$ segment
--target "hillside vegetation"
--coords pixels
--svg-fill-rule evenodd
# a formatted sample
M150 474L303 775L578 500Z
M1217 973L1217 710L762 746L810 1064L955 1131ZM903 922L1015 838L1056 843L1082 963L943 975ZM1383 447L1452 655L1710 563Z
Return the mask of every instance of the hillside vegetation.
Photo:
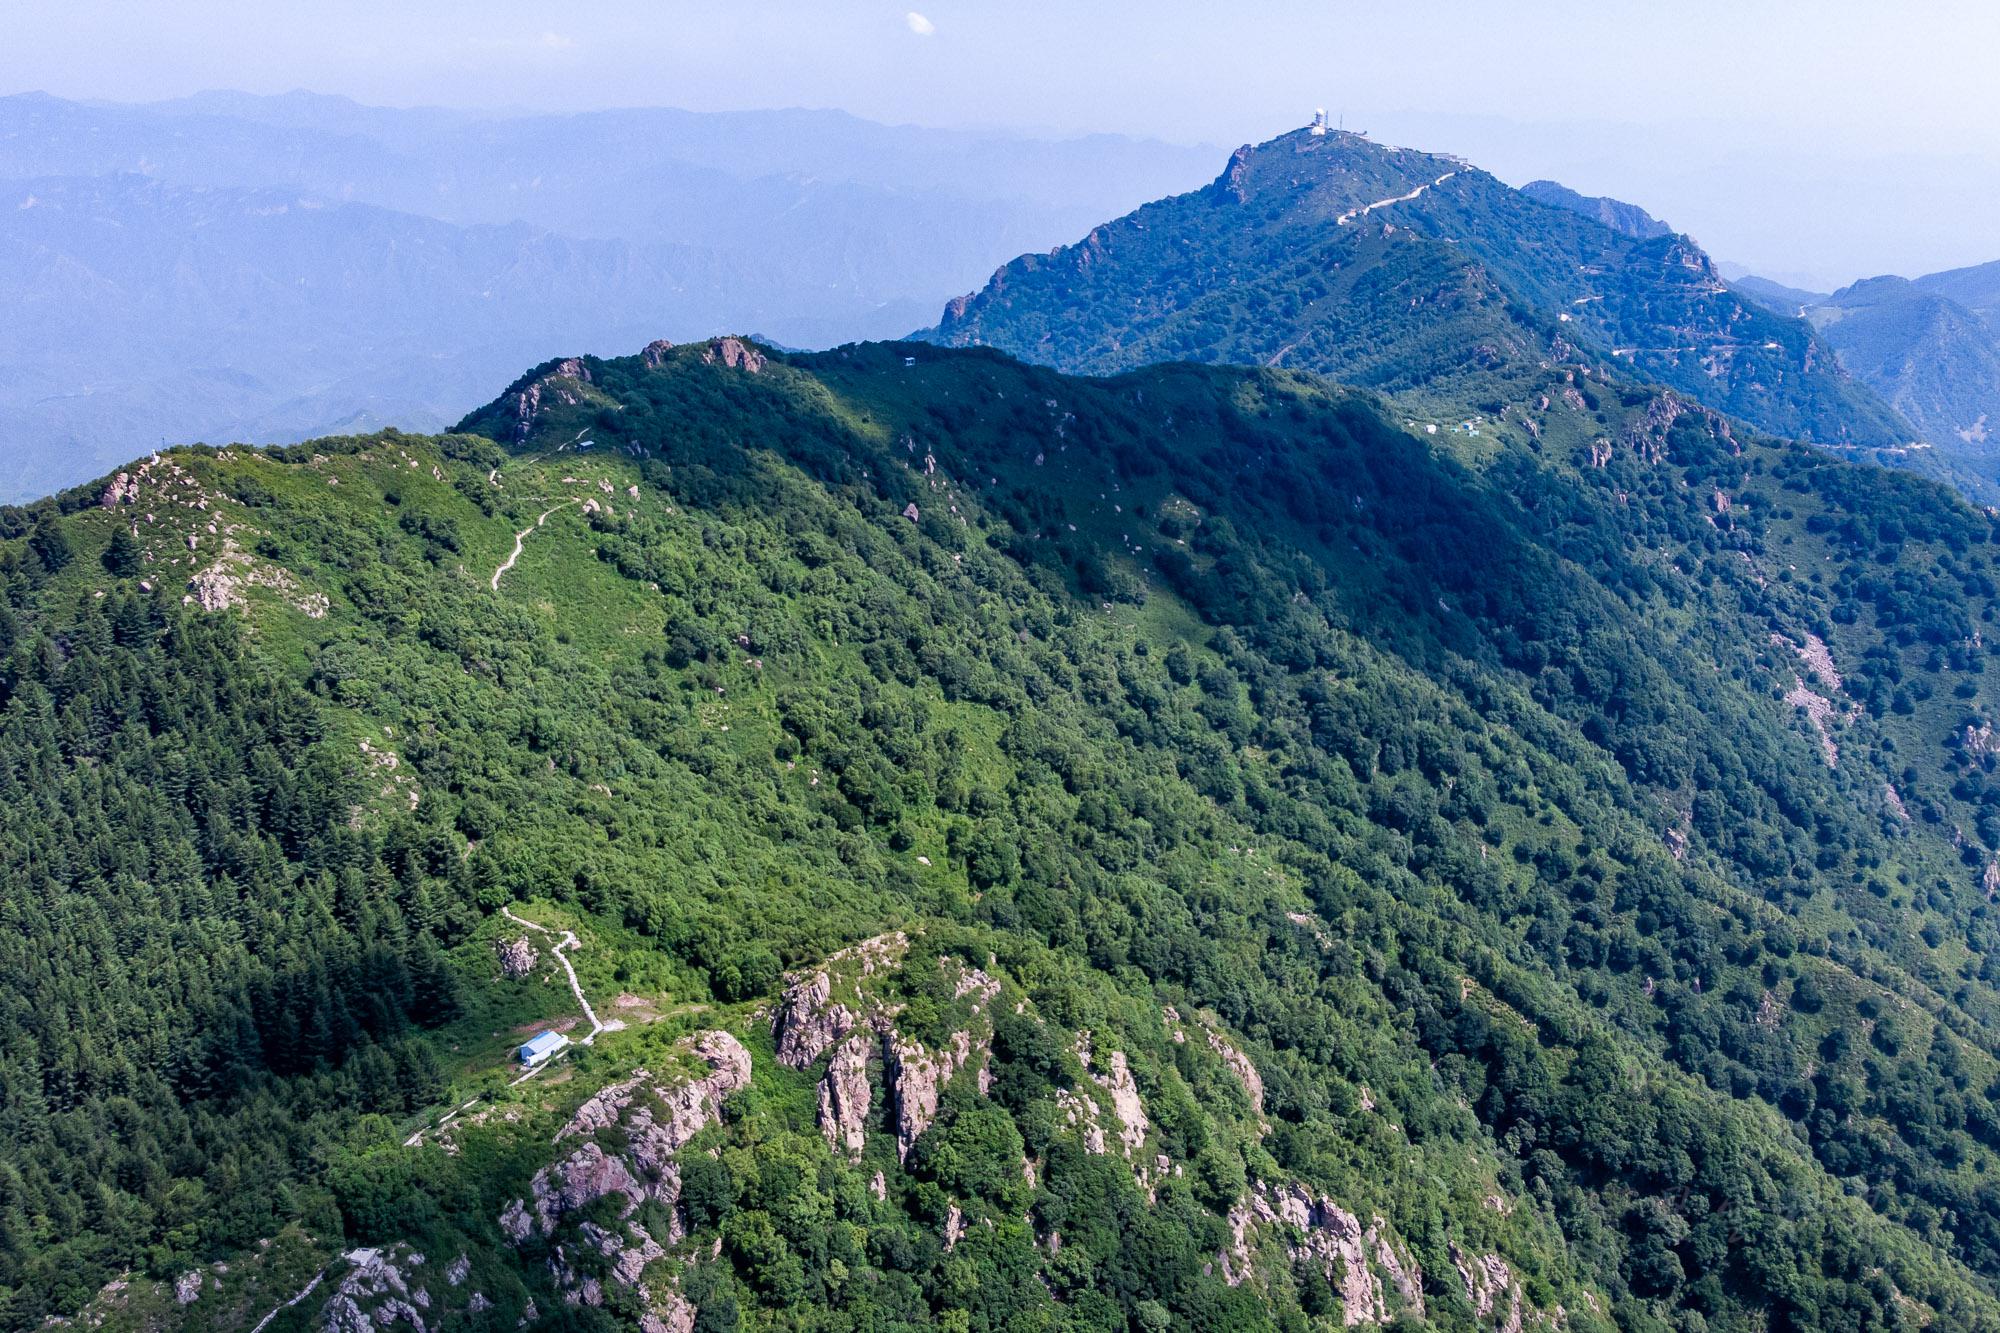
M542 366L448 436L375 435L275 450L175 450L59 499L0 513L0 747L11 987L0 1021L0 1287L10 1328L81 1310L101 1327L428 1328L1312 1328L1351 1324L1668 1329L1998 1328L2000 1220L1992 896L2000 881L1991 652L1995 525L1935 486L1738 433L1707 410L1577 373L1533 419L1532 448L1408 432L1380 399L1287 371L1168 365L1099 381L912 343L789 357L734 340ZM545 933L574 931L567 957L604 1030L525 1083L508 1066L526 1031L591 1032Z
M1458 158L1378 145L1357 134L1299 132L1239 150L1211 187L1143 207L1048 255L1025 255L999 270L984 289L953 302L930 338L949 345L988 345L1071 372L1106 373L1167 359L1293 367L1411 396L1412 406L1434 417L1519 404L1543 390L1551 367L1610 366L1624 379L1661 385L1767 431L1825 444L1881 449L1908 443L1910 429L1870 390L1843 374L1803 320L1784 318L1736 294L1686 236L1628 234L1565 203L1539 202Z

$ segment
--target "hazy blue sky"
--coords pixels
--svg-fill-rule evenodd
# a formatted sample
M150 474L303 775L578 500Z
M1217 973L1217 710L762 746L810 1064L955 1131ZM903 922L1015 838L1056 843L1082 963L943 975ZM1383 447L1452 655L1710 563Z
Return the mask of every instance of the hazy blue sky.
M825 105L888 121L1070 132L1107 130L1229 145L1279 132L1323 103L1386 138L1471 154L1512 181L1549 173L1585 190L1621 193L1660 212L1723 256L1832 283L1872 271L1928 268L2000 258L2000 83L1992 75L2000 6L1955 0L1684 0L1671 4L1621 0L1274 0L1270 3L996 0L763 0L750 4L606 0L565 7L511 0L151 0L8 0L0 5L0 89L134 101L226 86L264 93L306 87L371 101L566 110L616 105L672 105L703 109Z

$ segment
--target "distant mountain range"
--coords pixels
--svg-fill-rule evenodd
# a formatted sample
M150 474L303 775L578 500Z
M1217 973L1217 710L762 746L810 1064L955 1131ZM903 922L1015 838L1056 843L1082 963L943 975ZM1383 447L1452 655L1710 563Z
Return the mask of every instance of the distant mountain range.
M1908 279L1891 275L1865 279L1831 294L1805 291L1748 275L1733 283L1741 294L1780 312L1809 319L1849 372L1874 389L1910 422L1917 436L1937 457L1930 470L1949 476L1984 503L2000 503L2000 262Z
M85 104L35 94L0 99L0 287L10 302L0 350L0 498L19 499L77 481L160 440L282 440L391 423L421 429L454 421L492 384L555 347L622 348L650 339L752 329L784 345L815 346L903 332L1009 254L1058 242L1098 218L1200 180L1212 170L1213 152L1112 137L1048 141L882 126L832 112L691 113L664 109L512 118L433 109L391 110L308 93L272 98L219 93L146 106Z

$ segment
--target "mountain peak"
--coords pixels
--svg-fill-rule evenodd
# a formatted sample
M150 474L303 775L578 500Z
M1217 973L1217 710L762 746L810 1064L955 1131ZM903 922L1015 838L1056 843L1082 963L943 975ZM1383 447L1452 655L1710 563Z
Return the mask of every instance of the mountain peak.
M1549 206L1457 157L1380 144L1359 134L1302 130L1237 150L1209 189L1157 202L1091 230L1082 242L1000 268L984 290L952 302L931 338L952 345L985 343L1074 372L1107 373L1162 359L1221 361L1315 371L1367 387L1420 394L1424 413L1500 412L1509 400L1538 402L1554 366L1623 367L1628 379L1661 384L1764 429L1823 442L1887 447L1908 439L1907 427L1870 391L1846 379L1806 325L1753 305L1729 289L1701 247L1640 212Z
M1586 196L1557 182L1545 179L1533 181L1521 187L1520 193L1539 202L1587 217L1635 239L1656 239L1674 234L1672 228L1639 206L1606 196Z

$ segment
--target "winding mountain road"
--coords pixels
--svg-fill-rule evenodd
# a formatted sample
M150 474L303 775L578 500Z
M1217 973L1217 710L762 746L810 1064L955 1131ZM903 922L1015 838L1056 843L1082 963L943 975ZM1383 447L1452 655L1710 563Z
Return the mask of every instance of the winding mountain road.
M491 589L497 592L501 577L515 566L523 551L525 537L544 524L551 515L567 505L577 503L575 498L561 502L540 514L535 524L516 533L512 553L494 572L490 580Z
M304 1288L295 1295L266 1314L252 1329L250 1333L259 1333L285 1310L296 1306L313 1293L323 1280L326 1274L323 1270L312 1278Z
M564 951L579 948L580 942L573 931L564 930L552 952L566 974L574 996L591 1024L591 1032L579 1042L584 1045L592 1044L596 1035L608 1028L601 1022L587 998ZM556 935L556 931L520 917L504 906L501 910L504 916L518 924L547 935Z
M1380 208L1414 200L1430 189L1440 186L1459 172L1453 170L1445 173L1432 182L1421 184L1406 194L1383 199L1339 215L1336 220L1336 225L1345 226L1357 217L1363 217Z

